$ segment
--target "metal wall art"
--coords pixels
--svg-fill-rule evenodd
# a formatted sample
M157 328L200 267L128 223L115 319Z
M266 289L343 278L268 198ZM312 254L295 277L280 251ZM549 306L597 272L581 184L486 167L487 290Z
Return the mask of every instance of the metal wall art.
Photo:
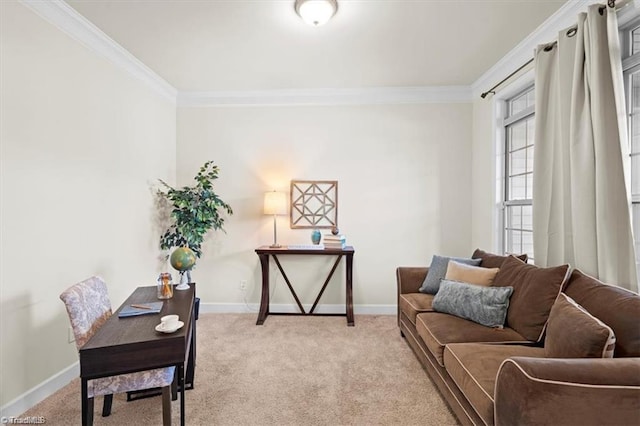
M290 215L290 228L332 228L337 226L338 192L338 181L328 181L292 180L290 198L291 202Z

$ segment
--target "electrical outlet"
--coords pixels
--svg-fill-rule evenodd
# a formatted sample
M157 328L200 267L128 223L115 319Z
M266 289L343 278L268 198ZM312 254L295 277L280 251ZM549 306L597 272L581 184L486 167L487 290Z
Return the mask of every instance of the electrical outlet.
M246 289L247 281L245 280L240 280L240 290L242 291L246 291Z
M70 327L68 327L68 343L72 343L75 342L75 336L72 328Z

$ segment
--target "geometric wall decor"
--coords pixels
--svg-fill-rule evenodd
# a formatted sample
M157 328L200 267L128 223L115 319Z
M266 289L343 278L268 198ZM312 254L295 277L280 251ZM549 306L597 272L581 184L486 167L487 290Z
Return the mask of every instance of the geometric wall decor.
M290 198L291 202L290 215L290 228L328 228L337 227L338 193L338 182L326 180L317 181L305 180L292 180Z

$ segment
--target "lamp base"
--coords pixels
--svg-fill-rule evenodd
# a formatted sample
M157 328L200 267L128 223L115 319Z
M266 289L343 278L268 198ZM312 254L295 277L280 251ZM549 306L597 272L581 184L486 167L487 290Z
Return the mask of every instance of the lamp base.
M268 247L273 248L282 248L282 245L278 244L272 244Z

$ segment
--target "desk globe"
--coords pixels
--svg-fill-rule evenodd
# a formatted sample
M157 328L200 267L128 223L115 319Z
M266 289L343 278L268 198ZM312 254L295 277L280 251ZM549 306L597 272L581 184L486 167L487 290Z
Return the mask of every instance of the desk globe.
M195 265L196 259L195 253L188 247L179 247L173 251L170 257L170 263L173 268L180 272L181 277L180 284L175 288L178 290L184 290L189 288L188 284L189 280L189 272L193 267Z

